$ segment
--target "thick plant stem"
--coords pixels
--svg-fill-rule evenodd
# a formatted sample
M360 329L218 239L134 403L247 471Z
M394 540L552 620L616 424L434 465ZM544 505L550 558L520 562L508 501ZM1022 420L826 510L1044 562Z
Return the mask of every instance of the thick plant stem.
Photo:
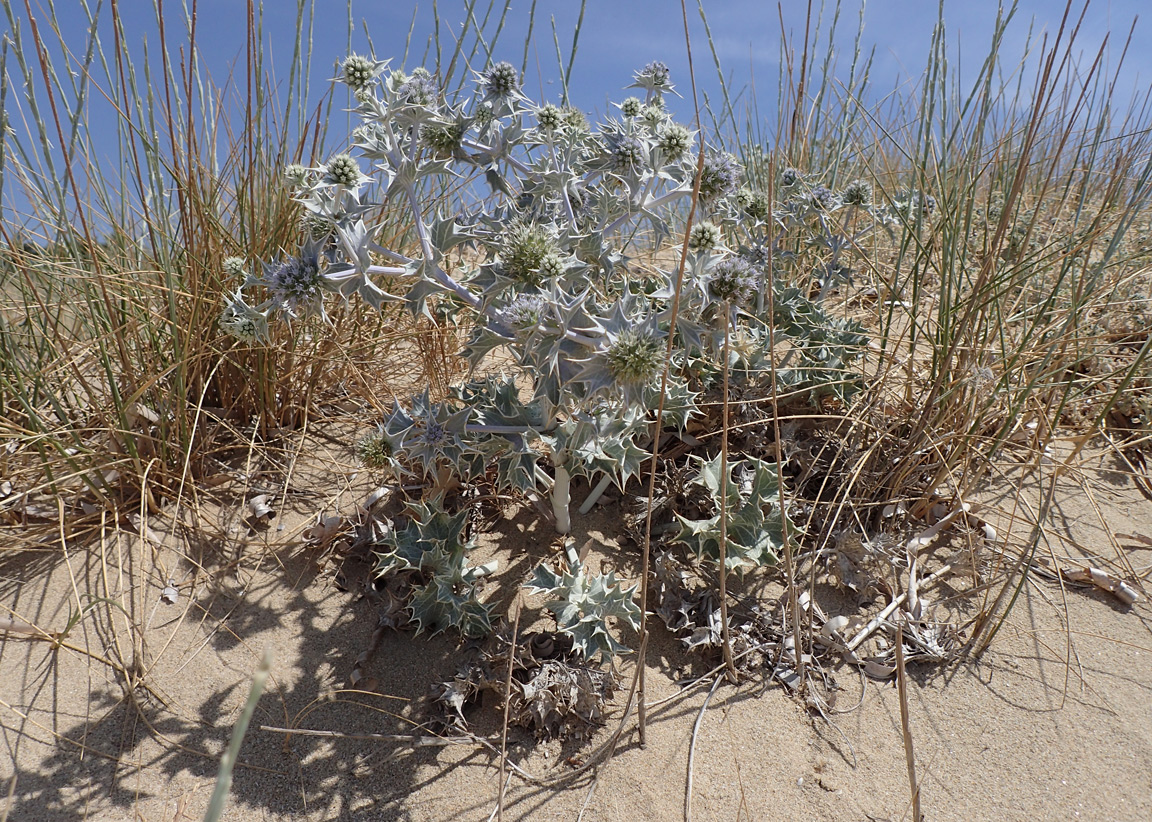
M570 507L570 476L565 464L567 455L562 451L555 453L555 481L551 497L553 510L556 520L556 531L561 534L568 534L571 530Z

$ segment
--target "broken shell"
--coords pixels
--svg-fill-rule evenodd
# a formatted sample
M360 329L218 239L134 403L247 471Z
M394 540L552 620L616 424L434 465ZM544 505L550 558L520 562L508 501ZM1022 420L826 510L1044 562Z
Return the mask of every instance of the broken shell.
M275 516L275 512L270 506L271 497L267 494L262 494L252 498L248 503L248 506L253 520L259 521L265 523L269 521Z

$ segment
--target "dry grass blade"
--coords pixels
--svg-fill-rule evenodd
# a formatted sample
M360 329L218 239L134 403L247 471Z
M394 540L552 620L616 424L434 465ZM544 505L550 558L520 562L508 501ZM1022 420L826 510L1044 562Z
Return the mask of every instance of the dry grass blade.
M916 776L914 751L911 731L907 688L907 677L904 661L903 638L903 623L898 628L895 642L897 683L899 695L902 737L905 754L908 779L911 792L911 808L915 822L923 822L923 816L920 805L920 788Z

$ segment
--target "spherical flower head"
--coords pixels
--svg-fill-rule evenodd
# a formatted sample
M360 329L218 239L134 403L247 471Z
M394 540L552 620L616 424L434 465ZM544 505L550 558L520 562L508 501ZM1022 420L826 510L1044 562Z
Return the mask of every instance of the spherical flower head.
M514 66L505 60L491 66L482 76L482 86L486 96L499 97L506 97L516 94L519 89L519 76Z
M354 187L362 181L362 175L356 160L347 154L339 154L331 158L325 166L325 181L330 183L347 187Z
M285 166L282 172L285 180L291 185L296 186L301 185L306 181L307 175L307 170L303 165L295 163L290 163Z
M352 54L345 59L341 67L343 81L354 91L366 90L376 78L379 72L376 62L364 56Z
M787 168L781 172L780 179L780 185L785 188L789 188L797 184L799 180L799 174L795 169Z
M768 220L770 213L770 206L768 197L761 192L757 192L745 186L736 193L736 202L743 212L754 219L764 222Z
M524 294L519 296L508 305L502 312L502 319L519 334L542 323L547 315L547 301L539 294Z
M393 466L393 449L392 444L382 427L378 427L375 431L370 432L359 439L355 445L356 456L359 462L370 469L382 470Z
M709 251L722 247L722 237L721 228L710 222L704 221L693 225L689 234L689 249L696 252Z
M448 155L453 153L459 148L464 135L464 129L462 124L454 122L445 124L427 124L422 127L420 133L422 142L437 154L442 155Z
M439 90L432 75L425 68L417 68L396 88L396 95L398 99L410 105L429 106L435 103L439 94Z
M306 237L315 239L326 238L333 233L333 223L327 218L319 214L307 210L303 215L300 222L300 230Z
M538 271L539 277L543 280L555 279L563 275L565 268L565 264L563 259L559 254L554 251L550 251L542 258L538 267Z
M629 97L622 102L619 106L622 113L625 117L632 118L636 117L640 115L644 106L643 102L638 97Z
M657 98L653 103L643 107L639 114L639 118L650 128L654 130L658 129L671 118L667 110L663 106L663 102Z
M667 65L660 61L654 61L649 63L635 75L635 80L638 87L656 91L663 91L670 90L670 71Z
M700 179L700 198L706 202L714 202L736 191L740 183L743 173L742 169L735 157L727 152L715 152L706 156Z
M587 132L589 128L588 120L583 111L575 107L568 106L563 109L564 124L570 129L577 132Z
M608 368L614 378L620 383L626 386L646 385L663 371L665 349L655 335L640 328L631 328L623 331L608 345L605 355Z
M552 131L560 127L564 121L564 113L560 108L553 104L549 103L541 107L536 113L538 126L543 130L548 131Z
M748 261L740 257L728 257L714 265L708 284L709 293L717 300L733 305L738 305L748 302L756 293L759 287L759 278L756 271Z
M627 174L638 172L644 168L647 153L643 142L637 137L625 135L618 140L612 150L612 166L614 170Z
M528 223L518 223L509 227L505 232L499 254L500 262L504 274L513 280L522 284L537 285L541 279L540 268L546 257L555 252L553 241L545 226Z
M495 118L495 114L490 104L482 103L477 105L473 115L473 121L478 128L483 128L493 122Z
M818 186L811 191L811 201L814 206L820 210L825 211L829 211L833 209L837 203L835 195L831 190L824 186Z
M866 207L872 204L873 198L873 187L871 183L865 180L856 179L850 182L845 188L841 196L842 202L846 205L858 207Z
M690 148L692 140L690 131L684 126L674 123L669 123L659 130L657 137L657 144L665 159L669 161L676 161L682 158Z
M222 262L222 269L225 275L233 279L244 280L247 276L247 267L244 259L236 256L228 256Z

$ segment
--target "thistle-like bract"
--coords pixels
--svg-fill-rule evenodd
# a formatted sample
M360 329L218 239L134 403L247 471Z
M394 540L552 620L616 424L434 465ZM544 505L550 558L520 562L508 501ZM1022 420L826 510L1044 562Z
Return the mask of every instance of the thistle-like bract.
M219 327L226 334L242 341L252 343L266 343L269 338L268 317L266 309L262 311L247 304L239 290L223 308L219 321Z
M660 61L651 61L642 69L636 73L634 86L656 92L670 91L672 87L669 81L670 73L668 66Z

